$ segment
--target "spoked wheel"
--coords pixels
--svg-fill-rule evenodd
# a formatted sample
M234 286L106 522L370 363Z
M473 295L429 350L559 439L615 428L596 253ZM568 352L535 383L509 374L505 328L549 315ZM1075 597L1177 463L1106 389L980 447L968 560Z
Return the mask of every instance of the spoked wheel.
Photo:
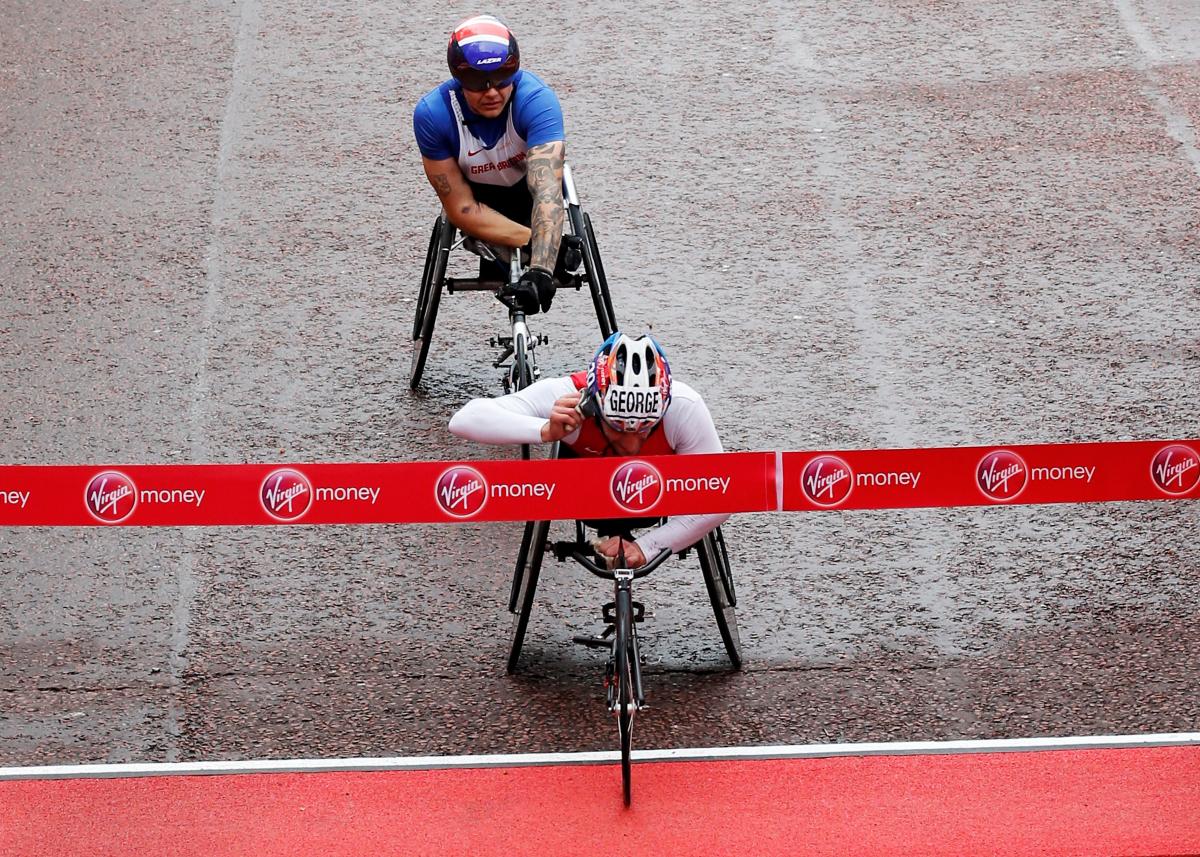
M438 308L448 257L454 234L454 228L443 215L439 215L434 224L427 252L416 308L412 335L413 347L410 368L410 388L415 390L421 379L427 356Z
M712 607L723 642L734 669L740 669L742 665L739 636L735 613L736 599L733 587L732 576L723 539L718 530L706 535L697 546L701 568Z
M507 672L512 675L516 671L531 612L550 525L549 521L527 522L516 566L509 604L513 617Z
M589 230L590 221L577 205L569 205L568 212L573 233L581 238L581 247L585 272L597 319L603 337L608 338L616 328L611 309L611 301L606 301L607 285L603 278L603 273L598 260L598 249Z
M636 655L633 639L633 614L631 593L626 589L618 589L616 596L614 649L617 713L621 751L621 764L624 804L628 807L631 803L631 769L632 723L636 703L634 689L634 659Z

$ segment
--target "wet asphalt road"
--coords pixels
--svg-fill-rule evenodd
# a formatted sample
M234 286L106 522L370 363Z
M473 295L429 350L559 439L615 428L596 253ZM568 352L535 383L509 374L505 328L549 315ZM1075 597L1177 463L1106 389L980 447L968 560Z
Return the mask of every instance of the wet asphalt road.
M729 449L867 448L1196 436L1200 421L1200 11L1173 1L840 4L770 1L714 19L703 4L550 3L505 6L528 64L557 88L567 116L569 157L597 228L619 318L629 330L654 325L678 374L704 392ZM0 10L0 461L7 463L375 461L490 457L444 431L449 414L468 397L498 392L485 338L500 331L501 312L480 294L446 298L421 395L407 392L407 332L434 206L409 129L410 105L441 79L445 30L472 9L263 0L161 3L6 0ZM570 635L591 630L604 585L553 563L545 573L520 677L505 677L507 587L520 529L501 525L0 532L0 764L587 750L616 747L599 689L602 655L571 647ZM748 669L728 674L694 565L669 565L637 590L651 613L644 632L650 705L634 739L641 748L1200 730L1200 506L1192 502L1081 506L743 516L728 526ZM565 293L535 329L552 337L541 358L546 374L577 368L596 340L587 297Z

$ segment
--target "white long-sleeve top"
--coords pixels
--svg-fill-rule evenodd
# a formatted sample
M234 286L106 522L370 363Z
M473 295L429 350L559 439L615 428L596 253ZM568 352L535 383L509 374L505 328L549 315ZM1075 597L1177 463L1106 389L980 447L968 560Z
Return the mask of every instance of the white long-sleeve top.
M478 398L470 401L454 414L449 423L450 431L463 438L482 443L511 445L541 443L541 430L547 423L555 401L564 396L578 392L570 376L540 380L521 391L495 398ZM688 385L672 380L671 402L663 419L662 430L670 447L678 454L722 453L723 448L708 409L700 395ZM664 548L679 551L697 542L707 533L727 520L728 514L711 515L687 515L672 517L666 523L643 534L636 542L648 560ZM577 440L579 429L563 438L564 444Z

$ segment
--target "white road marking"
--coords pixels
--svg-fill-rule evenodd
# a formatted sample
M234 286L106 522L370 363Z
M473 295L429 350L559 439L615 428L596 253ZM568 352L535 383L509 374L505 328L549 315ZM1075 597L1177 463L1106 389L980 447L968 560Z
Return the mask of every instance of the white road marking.
M261 26L259 0L243 0L234 43L230 89L222 118L216 164L212 210L208 231L209 239L204 258L205 286L201 319L194 338L196 376L189 413L192 436L191 457L194 462L211 461L204 424L210 391L209 361L211 333L222 298L225 258L229 254L222 237L222 225L233 207L228 200L227 191L231 183L230 173L231 155L241 127L248 82L251 76L253 45ZM185 537L187 549L182 552L176 575L177 596L172 615L172 629L168 659L172 690L165 716L168 760L176 760L179 755L179 739L182 733L182 706L179 697L188 663L191 609L197 593L196 569L202 531L189 527Z
M618 763L620 756L617 750L573 753L301 759L62 765L0 768L0 781L15 780L245 774L256 773L346 772L545 766ZM632 759L639 762L763 760L869 756L930 755L1139 748L1200 745L1200 733L1159 733L1137 735L1042 737L1004 739L793 745L633 750Z
M1168 134L1179 143L1183 152L1195 172L1200 176L1200 148L1197 143L1196 131L1187 115L1175 107L1160 85L1154 66L1161 64L1167 60L1147 27L1142 24L1130 0L1113 0L1114 6L1126 31L1132 39L1144 59L1137 67L1146 74L1144 94L1152 101L1165 122Z

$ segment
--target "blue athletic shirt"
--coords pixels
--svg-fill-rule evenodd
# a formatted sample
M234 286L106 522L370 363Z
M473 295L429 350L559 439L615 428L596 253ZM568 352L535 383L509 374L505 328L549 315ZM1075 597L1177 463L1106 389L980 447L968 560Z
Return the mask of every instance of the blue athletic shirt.
M474 182L510 185L524 178L525 153L528 148L546 143L564 140L564 123L560 104L554 92L532 72L520 70L514 80L514 89L507 105L497 118L485 118L471 112L456 80L449 80L424 96L416 105L413 115L414 133L422 156L434 160L457 158L467 179ZM465 128L467 137L460 133L460 128ZM481 150L471 151L472 146L479 146Z

